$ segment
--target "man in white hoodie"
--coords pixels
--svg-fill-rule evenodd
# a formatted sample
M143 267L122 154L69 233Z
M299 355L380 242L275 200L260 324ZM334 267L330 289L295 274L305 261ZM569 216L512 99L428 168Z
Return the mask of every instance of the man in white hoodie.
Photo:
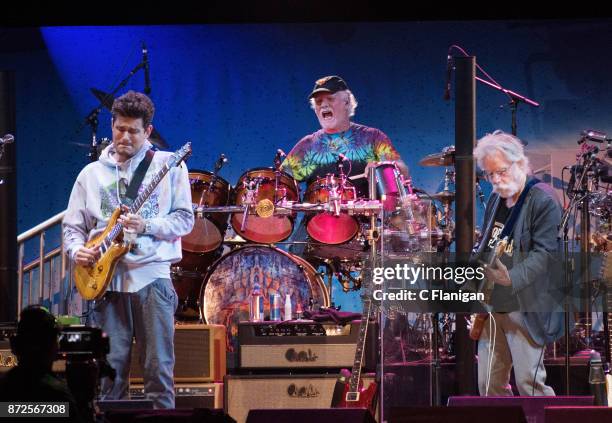
M114 382L107 378L102 380L101 399L125 399L128 395L130 360L133 337L139 345L140 361L144 366L144 385L147 398L153 400L155 408L174 408L173 370L174 366L174 314L178 301L170 276L170 265L181 260L181 238L192 230L194 220L187 168L184 163L175 167L164 177L137 214L124 214L118 219L124 228L136 236L133 248L119 260L109 287L103 298L93 303L92 323L101 327L110 337L109 363L117 372ZM154 104L145 94L130 91L115 100L111 111L113 142L103 150L98 161L87 165L79 174L73 187L63 224L64 244L72 260L79 265L92 265L100 256L100 248L87 248L83 245L105 229L114 210L121 205L130 205L130 199L126 192L141 161L151 154L152 145L148 140L153 127ZM166 152L155 152L137 192L142 192L165 164L171 154Z

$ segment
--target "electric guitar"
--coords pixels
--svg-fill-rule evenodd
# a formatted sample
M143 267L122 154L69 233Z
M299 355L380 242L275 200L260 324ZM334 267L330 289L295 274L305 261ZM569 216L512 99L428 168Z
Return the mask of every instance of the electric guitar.
M99 299L105 292L112 278L118 260L130 250L132 243L123 241L123 225L117 222L118 218L124 211L121 207L117 207L111 216L109 222L103 232L85 244L86 248L93 248L100 247L101 256L93 265L75 265L74 274L75 285L83 298L87 300ZM126 212L134 214L139 210L159 183L172 167L177 166L191 153L191 143L189 142L173 154L153 178L146 188L134 201L132 205Z
M366 336L371 313L372 303L370 296L366 293L363 300L363 309L360 326L359 336L356 345L356 349L355 358L350 376L344 385L342 393L340 397L335 391L332 400L332 407L337 408L367 408L374 416L376 412L377 392L377 385L374 381L364 389L361 377L362 362L364 356ZM336 384L336 389L342 388L342 382ZM344 377L342 375L339 381L344 381Z
M474 340L479 340L481 334L484 328L485 323L489 316L489 313L476 313L471 315L471 319L469 333L469 337ZM507 236L502 239L497 241L496 245L489 253L485 260L480 262L485 266L493 266L496 260L502 256L508 244L508 238ZM490 304L491 297L495 284L492 280L485 279L482 286L481 290L484 294L484 304Z

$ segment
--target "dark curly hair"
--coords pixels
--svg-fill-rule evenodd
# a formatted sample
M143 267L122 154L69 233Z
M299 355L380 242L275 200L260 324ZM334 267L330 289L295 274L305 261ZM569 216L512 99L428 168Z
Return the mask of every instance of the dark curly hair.
M113 122L117 115L130 118L142 118L144 128L151 124L155 110L154 104L148 96L142 93L131 90L116 99L115 98L111 111Z

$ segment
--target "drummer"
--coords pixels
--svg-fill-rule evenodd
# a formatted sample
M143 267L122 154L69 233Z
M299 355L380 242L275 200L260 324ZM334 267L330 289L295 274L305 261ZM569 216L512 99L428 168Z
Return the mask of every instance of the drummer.
M292 175L299 182L305 182L309 185L319 177L324 177L327 173L338 174L337 164L342 154L347 160L342 168L356 187L358 197L368 197L368 187L365 175L367 163L382 161L395 161L403 175L407 178L409 174L407 167L385 133L378 129L351 122L357 106L357 101L344 80L338 76L327 76L317 80L313 89L308 98L321 127L314 133L304 136L293 148L283 162L283 169Z
M308 187L320 177L324 177L328 174L338 174L338 164L344 155L347 160L343 162L343 170L357 190L357 198L368 198L368 186L366 174L368 165L380 161L395 161L401 173L407 178L409 174L407 167L385 133L378 129L351 122L357 106L357 101L344 80L338 76L327 76L317 80L312 91L308 97L310 104L322 128L302 138L292 149L283 162L283 170L291 174L299 182L305 182ZM353 292L352 295L333 295L334 303L341 306L343 310L360 311L360 298L358 292ZM307 241L307 234L303 221L292 236L291 241ZM304 256L304 244L295 244L290 247L291 253ZM315 258L312 264L318 264ZM335 289L340 285L334 284Z

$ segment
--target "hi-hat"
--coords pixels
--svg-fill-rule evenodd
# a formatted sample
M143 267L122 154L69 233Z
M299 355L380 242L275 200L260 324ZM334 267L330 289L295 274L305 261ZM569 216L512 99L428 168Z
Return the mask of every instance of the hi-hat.
M89 88L92 93L104 107L110 111L112 108L113 103L115 99L113 95L104 92L95 88ZM161 149L167 149L170 147L157 131L154 127L152 132L148 139L154 145Z
M453 145L449 147L445 147L441 153L436 153L430 154L426 156L420 160L419 165L424 166L454 166L455 162L455 149Z

